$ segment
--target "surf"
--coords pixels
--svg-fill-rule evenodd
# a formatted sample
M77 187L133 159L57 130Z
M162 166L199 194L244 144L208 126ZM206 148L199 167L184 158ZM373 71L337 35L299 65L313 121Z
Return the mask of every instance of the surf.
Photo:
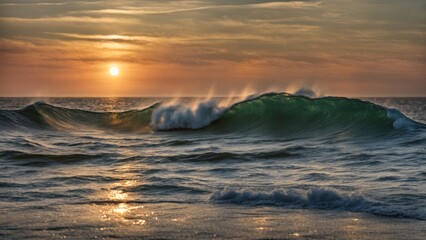
M145 109L124 111L125 112L96 112L55 106L42 102L36 102L19 110L0 110L0 121L5 129L74 130L99 130L140 133L145 133L158 131L191 130L218 133L238 132L243 133L251 133L315 135L328 134L345 134L382 133L400 129L424 127L424 125L408 118L396 109L389 109L367 101L338 97L330 97L312 98L284 93L268 93L260 95L253 95L241 100L217 99L210 99L191 102L157 103Z
M248 190L237 190L230 188L219 189L211 194L210 199L213 203L224 204L230 204L250 206L274 206L293 209L306 209L333 210L370 213L376 215L391 217L411 218L421 220L426 220L426 213L413 208L405 208L393 206L377 201L370 200L358 194L348 194L342 193L336 190L325 188L320 188L316 187L304 192L293 190L277 189L270 192L263 192Z

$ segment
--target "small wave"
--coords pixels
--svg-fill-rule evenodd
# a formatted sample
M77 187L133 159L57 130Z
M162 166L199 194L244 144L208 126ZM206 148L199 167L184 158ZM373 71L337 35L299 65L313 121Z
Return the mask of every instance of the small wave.
M296 153L290 150L285 149L273 151L267 151L247 153L218 152L209 151L209 152L191 154L181 155L174 155L165 158L171 161L178 161L201 162L210 162L230 160L245 160L245 161L261 159L281 159L299 155Z
M309 173L302 176L299 180L314 181L327 181L336 179L328 174L322 173L313 172L315 173Z
M303 193L298 191L291 190L287 191L283 190L275 190L271 192L256 192L248 190L242 190L240 191L227 188L215 191L210 197L210 200L217 203L226 203L242 205L257 206L277 206L290 208L330 210L339 210L357 212L364 212L384 216L394 217L413 218L421 220L426 220L426 213L417 211L416 209L403 209L399 207L389 205L384 203L367 200L363 196L354 194L343 194L331 189L315 188Z
M47 165L51 163L63 163L61 164L79 162L91 159L99 158L100 156L96 155L82 154L48 154L30 153L18 151L10 151L0 151L0 158L11 160L17 160L18 165Z
M195 143L194 141L186 140L172 140L174 141L169 141L163 144L163 145L168 146L184 146L196 144Z
M374 181L395 181L400 180L400 177L394 176L383 176L378 178Z
M160 193L158 192L170 194L171 192L176 193L198 194L207 193L208 191L203 189L191 186L188 186L176 184L143 184L136 186L126 189L127 192L143 192L144 194L153 193Z
M46 181L51 181L57 183L63 183L72 185L73 184L77 185L78 184L83 184L95 182L102 182L109 183L119 181L124 179L107 176L93 175L94 176L88 175L80 175L78 176L74 176L58 177L54 177L46 179Z

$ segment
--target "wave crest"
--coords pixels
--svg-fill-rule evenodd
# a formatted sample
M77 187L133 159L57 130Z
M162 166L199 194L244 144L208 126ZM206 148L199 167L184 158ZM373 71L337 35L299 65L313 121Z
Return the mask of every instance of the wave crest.
M216 191L210 196L210 200L216 203L225 203L241 205L260 206L277 206L298 209L340 210L356 212L364 212L378 215L394 217L414 218L421 220L426 220L426 213L416 211L416 209L403 209L399 207L389 205L384 203L367 200L363 196L354 194L343 194L331 189L317 188L312 189L306 192L302 192L291 190L275 190L271 192L258 192L247 190L240 191L229 188L226 188Z
M97 129L133 132L146 132L166 130L189 129L201 129L212 132L224 133L231 132L247 132L304 136L304 135L315 136L342 134L361 134L382 133L397 129L414 128L424 125L411 120L395 109L390 109L362 100L333 97L311 98L281 93L268 93L257 96L250 96L245 99L211 99L191 103L185 102L178 102L171 104L158 103L146 109L121 112L93 112L54 106L41 102L37 102L17 111L0 110L0 120L3 129L57 129L64 130Z
M153 112L150 125L155 130L189 129L199 129L205 127L209 125L214 121L218 119L224 113L227 108L219 105L217 101L213 100L209 100L196 104L189 105L183 104L174 104L170 105L162 106L158 108Z
M4 125L3 129L37 129L44 130L48 129L65 130L97 129L125 131L134 132L151 131L148 126L153 109L157 107L159 103L153 105L143 110L133 110L122 112L94 112L76 109L72 109L55 106L42 102L36 102L26 107L15 111L1 110L0 115L0 120Z

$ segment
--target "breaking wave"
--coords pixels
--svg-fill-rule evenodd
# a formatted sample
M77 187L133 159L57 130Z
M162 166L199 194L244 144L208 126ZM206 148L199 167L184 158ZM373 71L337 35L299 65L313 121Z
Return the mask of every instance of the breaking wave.
M369 102L353 99L334 97L312 98L281 93L270 93L257 96L252 96L242 101L225 104L219 100L212 99L193 103L155 104L145 109L122 112L93 112L54 106L41 102L37 102L19 110L0 110L0 120L3 129L57 129L61 130L90 129L97 129L136 132L144 132L186 129L200 129L217 132L257 132L310 134L329 133L327 134L385 132L395 129L420 127L424 125L411 120L395 109L389 109Z
M151 127L155 130L162 130L185 129L198 129L203 128L209 125L216 120L222 116L227 109L227 107L218 105L217 101L211 100L207 100L191 106L191 105L180 104L180 103L170 105L162 106L154 110L151 121Z
M254 206L277 206L296 209L338 210L356 212L363 212L377 215L393 217L412 218L422 220L426 220L426 213L417 211L417 209L404 209L400 207L394 206L379 202L369 200L360 195L352 194L343 194L331 189L315 188L303 193L298 191L291 190L287 191L283 190L275 190L271 192L258 192L246 190L239 191L227 188L215 191L210 197L210 200L216 203L223 203Z

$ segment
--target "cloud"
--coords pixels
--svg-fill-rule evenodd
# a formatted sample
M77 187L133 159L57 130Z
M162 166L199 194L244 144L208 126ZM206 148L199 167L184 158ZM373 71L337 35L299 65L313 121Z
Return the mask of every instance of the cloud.
M238 0L154 0L138 1L130 0L116 1L10 0L0 2L0 58L4 69L10 66L24 71L28 68L79 68L83 66L97 66L111 62L134 65L136 69L167 66L184 69L190 78L199 79L212 78L195 69L225 69L221 76L232 84L232 78L240 76L256 79L302 79L309 78L328 79L342 79L342 83L330 80L341 87L357 84L354 76L361 78L371 77L396 81L396 77L390 78L388 73L399 70L401 78L412 79L424 78L424 72L419 65L424 67L426 47L424 40L425 27L424 4L421 0L406 1L384 0L370 1L345 0L343 5L341 0L316 1ZM165 74L161 70L158 75Z
M102 17L101 18L85 17L63 16L65 17L55 17L33 18L26 18L6 17L2 17L1 16L0 21L4 23L24 23L28 24L37 23L49 23L49 24L62 22L83 23L121 23L125 22L121 19Z
M202 11L216 9L226 9L249 8L293 8L314 7L318 6L322 2L315 0L302 1L298 0L278 1L259 1L242 0L238 1L178 1L178 4L161 4L152 6L150 5L134 4L129 6L113 8L107 8L83 11L85 10L73 12L71 13L78 14L105 14L128 15L138 15L161 14L180 13L194 11ZM168 1L170 2L174 3L176 1Z
M296 8L313 7L317 7L322 3L319 1L272 1L274 2L254 3L249 6L261 8L272 8L276 9L277 8Z

